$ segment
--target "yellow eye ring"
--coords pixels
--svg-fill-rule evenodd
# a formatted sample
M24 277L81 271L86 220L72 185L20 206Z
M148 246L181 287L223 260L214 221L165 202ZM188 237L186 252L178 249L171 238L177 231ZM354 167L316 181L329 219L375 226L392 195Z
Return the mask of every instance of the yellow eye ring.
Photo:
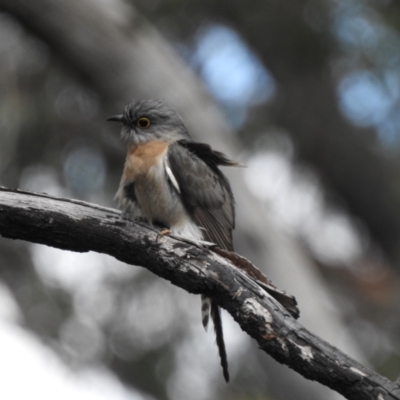
M138 119L136 125L141 128L144 129L148 128L150 125L150 120L148 118L142 117Z

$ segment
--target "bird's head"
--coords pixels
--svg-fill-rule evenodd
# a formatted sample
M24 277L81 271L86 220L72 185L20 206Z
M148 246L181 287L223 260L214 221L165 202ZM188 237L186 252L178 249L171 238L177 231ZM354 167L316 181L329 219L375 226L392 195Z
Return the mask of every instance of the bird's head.
M122 138L130 143L135 144L145 143L153 140L174 141L184 139L188 139L189 135L185 126L181 118L175 110L168 105L159 100L141 100L127 104L122 115L115 115L107 119L107 121L115 121L123 123L121 134Z

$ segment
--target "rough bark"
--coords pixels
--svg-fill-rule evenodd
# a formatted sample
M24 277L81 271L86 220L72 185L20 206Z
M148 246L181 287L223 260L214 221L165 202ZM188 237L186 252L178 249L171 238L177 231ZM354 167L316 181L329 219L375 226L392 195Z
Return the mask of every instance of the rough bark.
M349 399L400 399L400 387L357 362L307 330L248 276L242 272L226 258L222 257L203 245L164 236L160 237L157 230L126 218L118 211L79 201L1 188L0 193L0 234L6 238L20 239L78 252L94 251L111 255L126 263L143 267L191 293L202 293L212 297L233 316L243 330L257 341L261 349L281 363L286 364L308 379L317 381L335 390Z

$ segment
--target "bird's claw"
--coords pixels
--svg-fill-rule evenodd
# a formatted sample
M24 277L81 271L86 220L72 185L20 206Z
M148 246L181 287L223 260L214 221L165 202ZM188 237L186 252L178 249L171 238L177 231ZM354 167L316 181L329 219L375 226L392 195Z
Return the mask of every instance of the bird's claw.
M171 230L167 228L162 230L157 234L156 241L157 243L159 239L159 238L166 235L171 233Z

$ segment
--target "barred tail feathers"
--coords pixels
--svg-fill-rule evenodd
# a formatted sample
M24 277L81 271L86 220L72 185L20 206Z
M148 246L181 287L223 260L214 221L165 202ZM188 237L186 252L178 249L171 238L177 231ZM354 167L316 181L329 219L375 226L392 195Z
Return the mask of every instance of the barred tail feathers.
M201 307L202 319L202 323L204 327L204 328L207 332L210 317L211 307L211 300L210 298L205 296L206 295L201 295Z

